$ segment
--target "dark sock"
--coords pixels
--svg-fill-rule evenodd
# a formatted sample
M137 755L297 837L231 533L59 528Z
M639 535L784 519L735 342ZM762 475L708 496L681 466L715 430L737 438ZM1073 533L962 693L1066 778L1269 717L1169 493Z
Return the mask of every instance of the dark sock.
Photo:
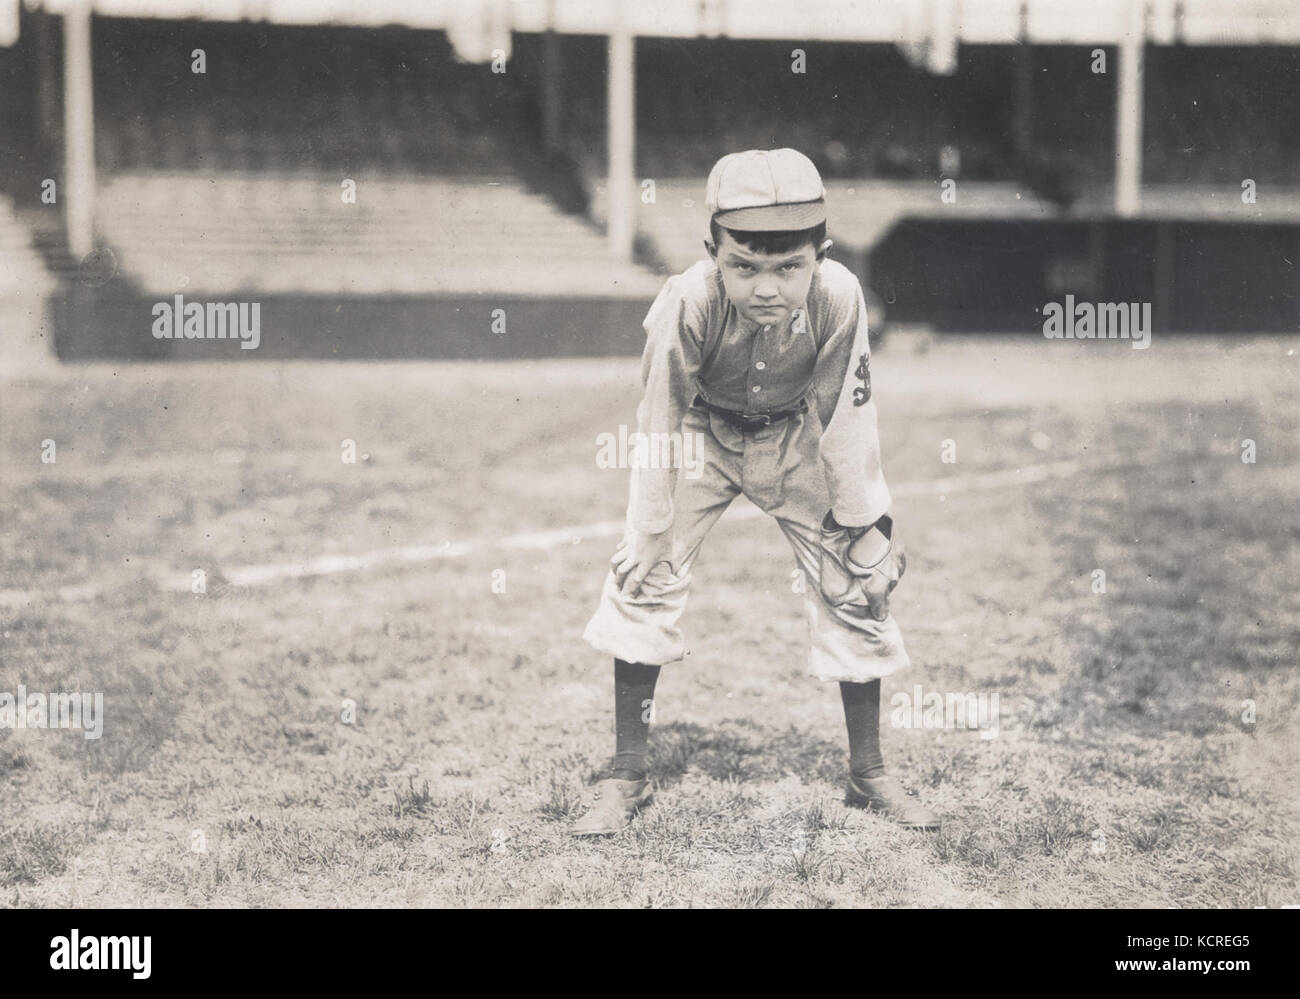
M879 737L879 722L881 687L880 679L865 683L840 683L850 750L850 771L855 778L876 778L884 775L885 771Z
M660 666L632 663L615 659L615 696L616 750L611 769L613 777L626 780L639 780L645 778L647 766L649 722L642 719L649 716Z

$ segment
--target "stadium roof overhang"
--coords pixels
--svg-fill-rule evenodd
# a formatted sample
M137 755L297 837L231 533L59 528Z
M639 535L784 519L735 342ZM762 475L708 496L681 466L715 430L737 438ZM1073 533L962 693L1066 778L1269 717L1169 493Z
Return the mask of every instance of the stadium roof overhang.
M1292 0L825 0L795 5L786 0L657 0L638 4L625 0L25 0L27 6L57 13L89 3L95 13L107 16L268 22L289 24L398 25L429 29L472 29L607 35L618 30L641 36L731 38L894 43L939 40L974 44L1115 44L1133 36L1135 5L1148 7L1141 31L1152 44L1232 45L1300 43L1300 5Z

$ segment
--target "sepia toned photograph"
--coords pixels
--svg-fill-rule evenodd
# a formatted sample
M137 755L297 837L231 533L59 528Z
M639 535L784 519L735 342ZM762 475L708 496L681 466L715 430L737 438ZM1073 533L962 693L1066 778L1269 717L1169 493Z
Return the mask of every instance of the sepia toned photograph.
M1300 0L0 0L0 846L0 906L10 909L1276 909L1299 904L1300 772ZM1250 971L1246 937L1185 938L1138 920L1105 959L1176 958L1172 971ZM149 936L121 948L72 921L38 958L52 969L150 973Z

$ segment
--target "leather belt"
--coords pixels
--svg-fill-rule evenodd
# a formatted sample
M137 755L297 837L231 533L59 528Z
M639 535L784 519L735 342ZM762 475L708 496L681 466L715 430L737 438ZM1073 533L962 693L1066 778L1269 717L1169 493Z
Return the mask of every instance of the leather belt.
M720 416L735 428L744 432L752 432L784 419L807 412L808 406L806 397L800 401L799 406L792 409L762 413L745 413L726 409L710 403L697 393L692 404Z

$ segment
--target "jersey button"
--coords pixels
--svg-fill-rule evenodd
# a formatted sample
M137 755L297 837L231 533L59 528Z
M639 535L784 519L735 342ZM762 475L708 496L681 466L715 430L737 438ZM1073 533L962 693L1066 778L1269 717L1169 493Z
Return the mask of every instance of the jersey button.
M765 362L760 360L756 362L755 367L759 370L765 370L766 366Z
M763 328L764 333L765 332L770 332L771 328L771 326L766 324Z
M761 389L761 387L757 385L756 385L752 387L752 392L754 393L758 393Z

